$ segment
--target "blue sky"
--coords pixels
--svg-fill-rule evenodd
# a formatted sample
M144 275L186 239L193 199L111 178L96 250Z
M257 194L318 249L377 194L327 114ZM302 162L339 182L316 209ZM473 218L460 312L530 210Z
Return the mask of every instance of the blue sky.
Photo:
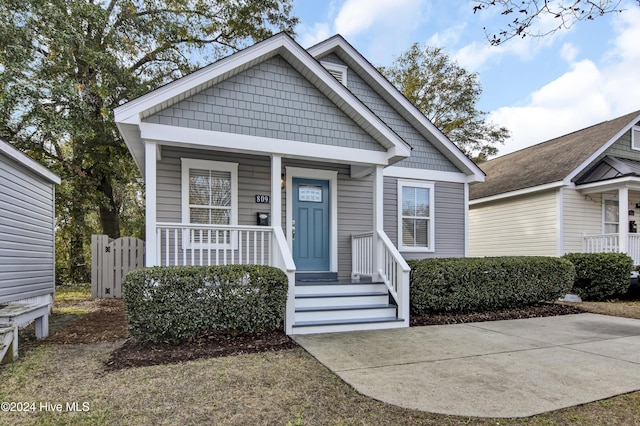
M479 108L489 113L490 120L509 129L513 136L499 151L503 154L640 109L640 8L635 0L622 0L620 7L626 9L623 13L601 17L593 21L578 22L571 28L543 38L515 38L498 47L489 46L483 28L499 30L503 21L498 13L486 12L473 15L473 1L426 0L294 0L294 13L301 19L297 29L297 41L306 48L333 35L339 33L375 65L388 65L414 42L441 47L460 65L469 71L478 73L483 87ZM542 21L538 25L541 30L549 23Z

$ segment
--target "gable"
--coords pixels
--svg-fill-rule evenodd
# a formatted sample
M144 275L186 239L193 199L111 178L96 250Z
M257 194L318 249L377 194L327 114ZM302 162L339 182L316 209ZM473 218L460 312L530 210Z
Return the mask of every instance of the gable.
M145 122L214 131L321 144L377 151L386 150L376 141L280 56L275 56L203 91L145 118Z
M353 70L348 70L347 88L362 102L369 108L389 127L412 147L411 156L397 163L396 166L420 169L455 172L461 171L438 150L414 127ZM321 61L346 66L336 54L329 54L321 59Z
M631 129L626 132L591 163L586 167L571 180L575 182L583 182L590 170L602 163L602 161L608 157L616 157L622 159L627 159L636 161L640 161L640 151L631 148L631 134L632 130Z

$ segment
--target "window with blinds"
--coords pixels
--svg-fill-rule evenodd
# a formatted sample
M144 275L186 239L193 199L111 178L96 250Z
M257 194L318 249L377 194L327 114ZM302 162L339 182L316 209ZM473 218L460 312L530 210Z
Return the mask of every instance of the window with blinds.
M182 223L213 225L237 225L237 182L238 164L214 161L182 158ZM183 245L192 248L218 246L228 246L233 243L232 233L229 229L222 230L204 226L201 228L190 228L189 233L184 235Z
M427 182L398 180L398 232L399 246L400 250L409 251L433 251L434 245L433 198L434 184Z
M208 170L198 169L189 169L189 222L201 224L218 224L227 225L231 224L232 193L231 190L231 172L227 171Z

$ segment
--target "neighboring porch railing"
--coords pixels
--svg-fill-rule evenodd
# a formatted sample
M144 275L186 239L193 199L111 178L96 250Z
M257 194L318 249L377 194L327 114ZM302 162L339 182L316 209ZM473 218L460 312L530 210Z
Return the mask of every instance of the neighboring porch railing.
M582 252L587 253L618 252L620 251L620 238L619 234L601 234L599 235L587 235L583 236ZM629 234L627 242L627 253L633 260L634 265L640 265L640 234Z
M374 241L374 233L365 233L352 236L352 276L372 276L377 274L386 285L398 308L398 317L404 320L408 327L409 317L409 278L410 268L386 234L382 231L377 231L377 241Z
M158 223L156 229L157 242L156 253L156 258L158 266L179 266L196 265L211 266L233 264L253 264L273 266L284 271L288 279L288 294L285 321L286 334L291 334L295 311L295 265L283 232L281 227L213 225L203 225L164 223Z

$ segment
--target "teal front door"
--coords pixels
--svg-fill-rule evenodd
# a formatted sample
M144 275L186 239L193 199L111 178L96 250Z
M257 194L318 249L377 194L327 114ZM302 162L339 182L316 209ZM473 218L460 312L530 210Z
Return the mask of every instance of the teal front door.
M293 219L293 256L297 271L330 271L330 258L329 181L312 179L292 178Z

